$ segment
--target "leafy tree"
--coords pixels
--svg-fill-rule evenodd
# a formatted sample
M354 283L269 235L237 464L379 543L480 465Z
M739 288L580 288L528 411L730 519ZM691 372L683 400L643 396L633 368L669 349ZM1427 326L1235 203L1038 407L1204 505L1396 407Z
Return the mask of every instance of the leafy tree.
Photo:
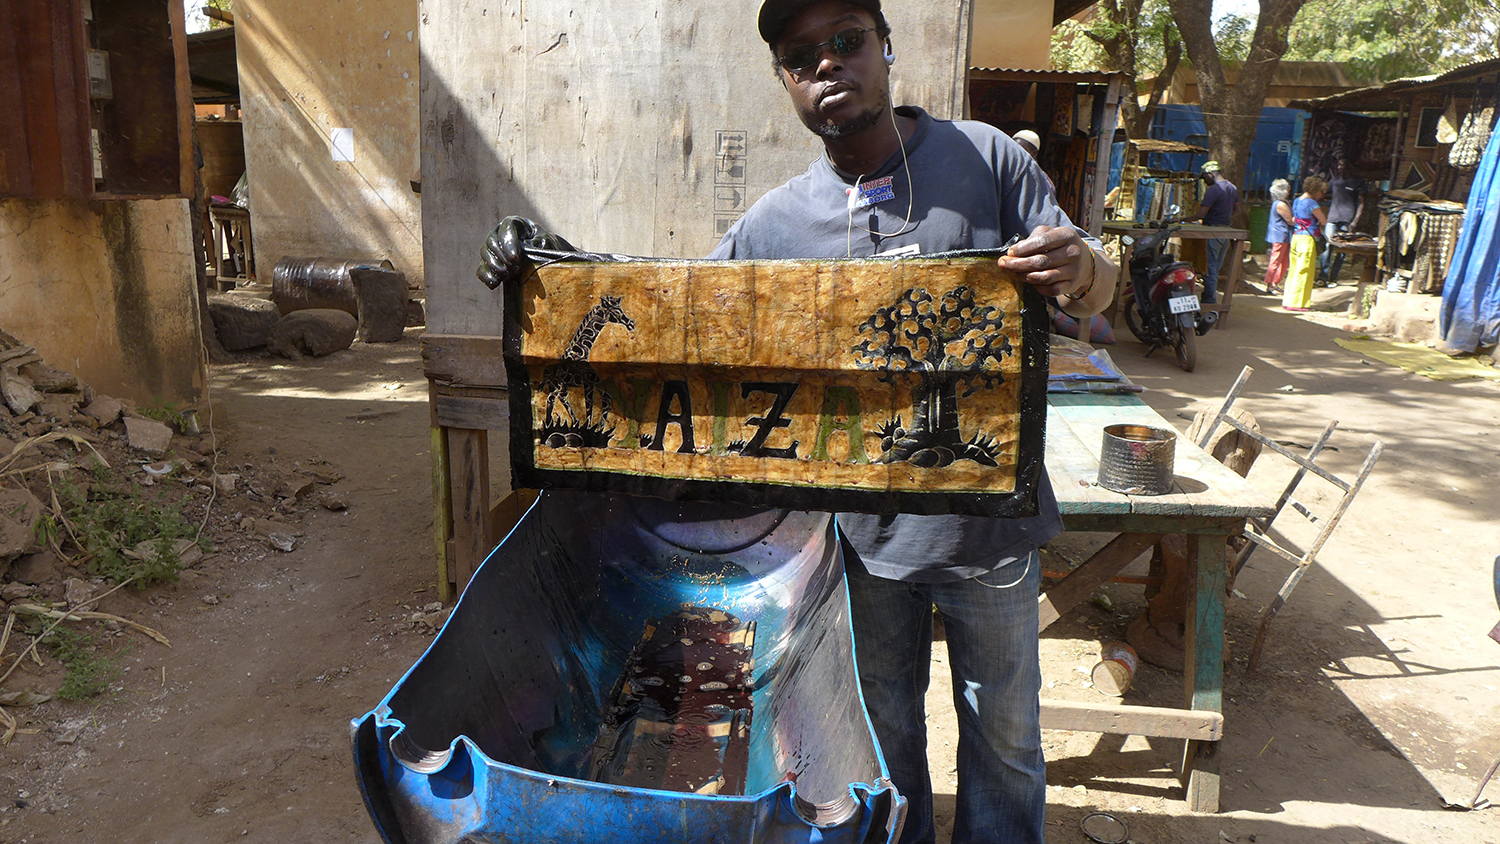
M1245 50L1239 78L1232 89L1226 84L1222 62L1238 53L1237 49L1226 56L1221 51L1212 23L1212 0L1169 0L1173 18L1197 78L1200 102L1209 136L1210 157L1218 161L1225 176L1238 185L1243 182L1251 142L1254 136L1269 84L1282 57L1286 54L1292 25L1306 0L1260 0L1253 33Z
M1470 62L1493 57L1500 48L1500 0L1319 0L1317 15L1302 15L1291 31L1286 59L1306 61L1333 61L1342 63L1356 77L1382 81L1446 71Z
M1005 379L1000 371L989 367L1015 352L1007 335L1001 329L1007 316L1001 308L977 303L973 289L959 285L936 299L924 288L907 289L893 304L879 308L859 327L864 339L852 348L860 369L885 371L880 380L895 385L898 373L917 373L920 379L912 389L913 417L911 429L897 431L899 419L891 431L891 444L877 462L911 461L920 465L946 465L956 459L968 459L994 466L995 462L981 434L966 444L961 437L958 418L958 387L967 386L963 398Z
M1100 0L1087 22L1067 20L1054 29L1052 66L1064 70L1090 70L1098 68L1121 72L1126 76L1126 92L1138 91L1140 80L1154 74L1156 81L1145 106L1140 106L1135 97L1126 97L1121 112L1127 136L1138 139L1146 138L1153 115L1165 92L1180 60L1182 47L1165 0Z

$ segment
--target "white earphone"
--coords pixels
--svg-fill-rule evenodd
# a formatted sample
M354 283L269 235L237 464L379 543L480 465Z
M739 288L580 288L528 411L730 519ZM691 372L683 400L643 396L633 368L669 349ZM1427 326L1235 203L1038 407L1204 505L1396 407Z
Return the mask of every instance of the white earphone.
M890 66L894 63L895 59L892 46L889 40L887 40L884 45L884 49L883 53L886 65Z

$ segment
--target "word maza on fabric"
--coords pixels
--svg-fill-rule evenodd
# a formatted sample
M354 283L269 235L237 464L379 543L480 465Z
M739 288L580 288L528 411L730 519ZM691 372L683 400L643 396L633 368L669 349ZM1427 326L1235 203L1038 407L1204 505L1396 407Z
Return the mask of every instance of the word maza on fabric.
M987 256L826 261L703 262L699 261L561 262L541 266L506 294L505 353L511 410L513 480L519 486L625 492L677 500L731 501L764 506L838 511L1015 516L1032 515L1042 463L1047 361L1043 298Z

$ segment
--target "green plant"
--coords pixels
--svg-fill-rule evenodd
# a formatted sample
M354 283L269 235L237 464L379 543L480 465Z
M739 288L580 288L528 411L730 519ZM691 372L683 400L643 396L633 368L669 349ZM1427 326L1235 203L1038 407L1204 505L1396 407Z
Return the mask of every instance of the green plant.
M118 583L128 579L138 588L176 580L181 564L175 545L177 540L194 538L195 530L173 503L160 504L145 497L139 487L123 482L117 471L96 465L92 471L96 487L112 491L107 497L91 499L80 486L65 480L58 484L58 493L74 538L88 556L88 571Z
M183 416L183 406L177 403L154 400L150 403L137 409L137 413L142 417L166 424L179 432L185 430L185 420Z
M43 641L67 670L62 686L57 693L59 699L75 701L95 696L107 690L111 682L122 672L115 659L97 653L96 644L92 636L58 626Z
M33 528L33 535L36 542L43 545L50 546L57 542L61 534L61 530L55 518L49 513L38 519Z

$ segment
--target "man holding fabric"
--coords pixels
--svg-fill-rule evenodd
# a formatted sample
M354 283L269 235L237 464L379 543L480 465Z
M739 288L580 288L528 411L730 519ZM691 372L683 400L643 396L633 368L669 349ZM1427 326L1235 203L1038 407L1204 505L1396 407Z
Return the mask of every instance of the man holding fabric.
M823 140L825 151L806 172L762 197L729 231L710 257L725 259L839 258L1001 247L1014 235L1027 236L999 261L1075 317L1088 318L1111 302L1117 271L1096 240L1085 237L1056 205L1044 174L1023 148L994 128L978 122L936 120L918 107L892 107L889 84L895 49L879 0L765 0L758 15L759 32L770 47L775 71L802 122ZM1035 549L1062 530L1055 499L1044 474L1040 494L1040 515L1022 520L943 516L840 514L861 686L896 786L911 804L901 842L932 842L935 836L926 750L924 694L929 680L934 605L945 619L960 735L954 842L1042 842L1045 805L1044 763L1040 745L1037 604L1040 569Z
M998 261L1074 317L1087 318L1110 304L1118 272L1097 241L1076 228L1056 205L1041 169L1010 137L980 122L936 120L918 107L892 107L888 82L895 51L879 0L764 0L758 16L758 31L771 49L773 68L803 123L823 140L824 152L805 173L764 195L726 234L710 259L828 259L1000 248L1016 235L1022 238ZM925 702L931 658L933 607L944 615L959 725L959 784L953 843L1042 844L1046 779L1039 727L1038 547L1063 530L1055 499L1044 473L1039 490L1039 516L1017 519L941 516L840 514L861 687L896 787L911 802L901 842L932 843L935 835L926 751ZM526 264L519 243L572 248L530 221L506 221L489 237L479 275L490 287L521 279Z

